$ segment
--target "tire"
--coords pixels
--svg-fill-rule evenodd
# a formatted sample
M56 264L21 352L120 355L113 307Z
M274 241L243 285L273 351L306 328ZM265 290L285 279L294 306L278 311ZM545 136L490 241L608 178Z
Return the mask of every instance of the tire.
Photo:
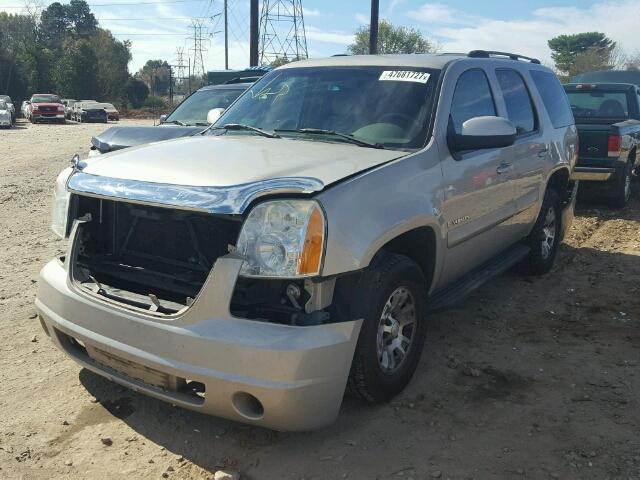
M349 299L355 307L357 318L362 318L363 322L349 376L348 387L350 393L370 403L379 403L389 400L403 390L414 374L423 349L426 333L426 308L427 302L426 283L421 270L417 264L405 256L384 253L376 265L367 269L354 289L358 292ZM405 311L403 326L399 320L401 311ZM398 346L405 348L405 355L401 357L401 351ZM393 322L388 315L397 317Z
M553 266L559 247L562 228L562 214L559 196L555 190L548 189L545 194L540 212L535 224L527 240L531 250L529 254L520 265L522 273L529 275L542 275L548 273Z
M614 189L613 196L611 200L611 203L614 208L624 208L629 201L632 195L633 184L632 179L633 169L633 165L630 160L626 165L621 175L618 176Z

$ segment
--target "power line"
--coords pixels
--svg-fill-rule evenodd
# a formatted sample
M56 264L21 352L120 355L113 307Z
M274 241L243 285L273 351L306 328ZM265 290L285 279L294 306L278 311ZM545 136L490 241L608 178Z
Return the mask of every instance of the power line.
M183 3L204 2L210 0L153 0L155 1L139 2L105 3L87 3L91 7L116 6L127 6L150 5L162 4ZM24 9L25 5L17 6L19 5L10 5L8 6L0 6L0 9Z
M260 20L260 64L270 63L279 58L283 58L291 60L308 58L308 54L303 12L301 0L264 0L262 6L262 12Z
M182 33L117 33L111 32L112 35L117 36L184 36L184 34Z

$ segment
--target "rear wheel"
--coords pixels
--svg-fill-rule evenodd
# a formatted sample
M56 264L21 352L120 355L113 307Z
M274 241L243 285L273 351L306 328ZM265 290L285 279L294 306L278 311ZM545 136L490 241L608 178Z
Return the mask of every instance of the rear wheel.
M532 231L529 236L528 241L530 248L530 252L528 256L520 265L523 273L530 275L541 275L547 273L552 267L559 248L561 233L561 225L562 217L559 197L556 191L548 189L545 195L540 213Z
M632 195L632 178L633 166L630 160L625 167L623 172L616 181L616 183L612 200L612 205L617 208L622 208L626 206Z
M375 267L369 268L357 286L359 292L351 300L359 305L356 318L363 318L363 323L352 365L348 384L350 392L372 404L388 400L403 390L415 372L424 344L426 333L426 283L421 270L417 264L405 256L394 254L385 254Z

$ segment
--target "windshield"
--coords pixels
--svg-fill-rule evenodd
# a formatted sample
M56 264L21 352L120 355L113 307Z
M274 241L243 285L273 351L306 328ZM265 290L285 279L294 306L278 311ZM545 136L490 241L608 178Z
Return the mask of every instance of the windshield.
M587 91L576 91L566 92L575 117L600 118L628 118L628 103L627 94L624 92Z
M60 99L58 96L54 95L36 95L38 96L33 96L31 100L32 103L60 103Z
M293 68L276 71L266 76L256 84L230 109L221 118L215 125L241 124L293 136L320 141L345 142L350 139L329 133L336 132L373 145L398 149L418 149L425 145L438 71L405 67L367 67L329 67ZM325 131L325 135L319 135L312 129ZM291 132L291 130L309 130L306 132Z
M174 122L189 125L195 125L197 124L208 125L207 116L209 110L217 108L227 108L232 104L245 89L211 89L205 90L197 91L182 102L165 120L166 123Z

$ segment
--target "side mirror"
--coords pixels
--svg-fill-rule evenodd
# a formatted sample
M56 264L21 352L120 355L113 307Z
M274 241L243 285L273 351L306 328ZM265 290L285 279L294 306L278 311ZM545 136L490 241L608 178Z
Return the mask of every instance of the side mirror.
M207 115L207 123L212 124L216 122L221 116L224 113L225 109L223 108L216 108L209 110L209 111Z
M489 116L473 117L462 124L462 130L460 134L453 134L452 139L452 148L455 152L471 150L502 148L514 145L517 135L516 129L510 121L501 117Z
M159 117L159 121L160 123L164 123L167 117L167 116L168 115L164 114Z

